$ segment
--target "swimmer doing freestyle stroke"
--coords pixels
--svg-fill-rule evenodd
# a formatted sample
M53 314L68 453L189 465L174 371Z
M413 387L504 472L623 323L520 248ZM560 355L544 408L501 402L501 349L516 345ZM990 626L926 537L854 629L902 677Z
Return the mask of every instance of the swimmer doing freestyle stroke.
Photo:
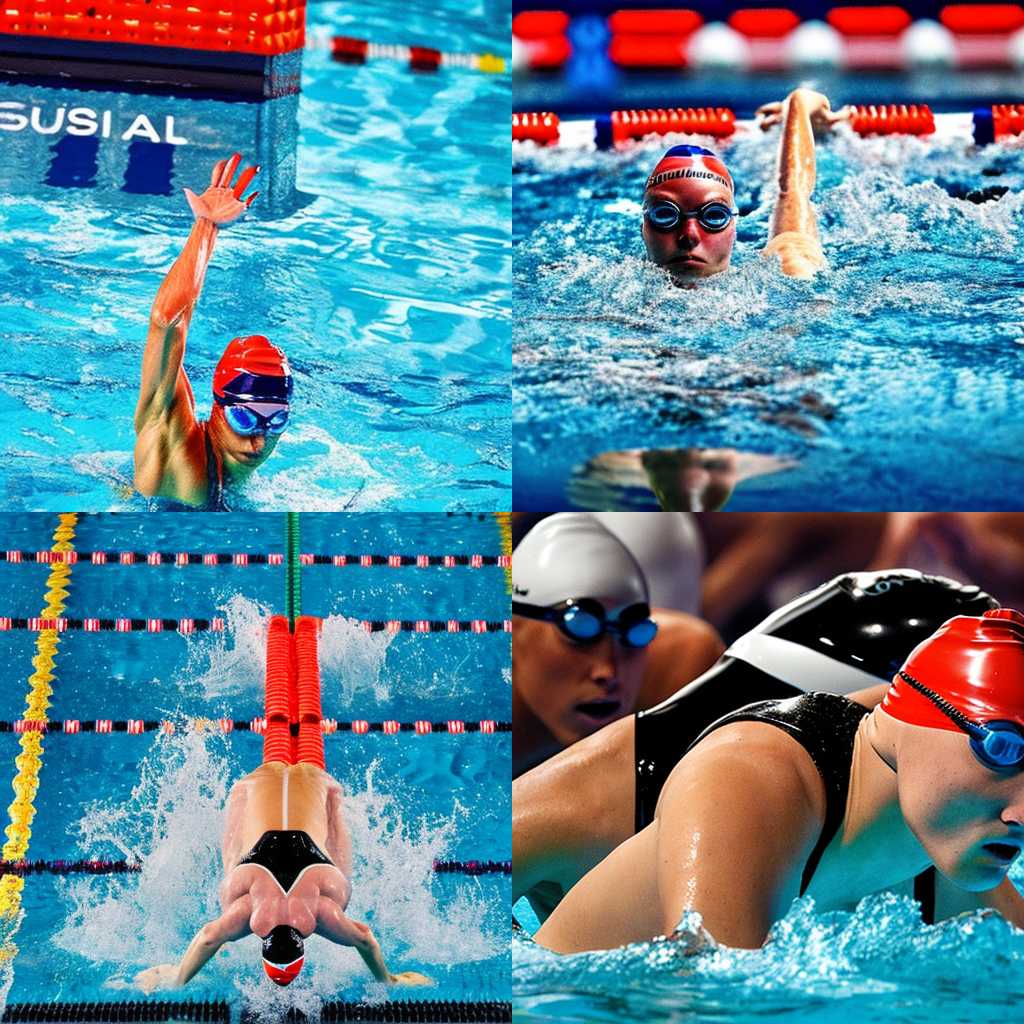
M701 146L682 145L669 148L649 177L644 190L642 235L650 258L680 280L703 277L728 270L736 235L734 182L722 159ZM778 192L768 242L763 251L765 257L777 256L784 275L808 279L825 267L811 195L816 183L815 133L822 134L851 117L852 107L833 112L825 95L802 88L794 90L783 102L764 105L757 112L763 130L782 123L778 165Z
M650 826L667 780L697 738L715 721L753 702L791 698L813 690L842 694L871 707L880 701L891 678L913 648L954 615L978 615L997 606L995 601L977 588L907 569L843 574L779 608L754 629L737 639L711 669L651 710L627 716L586 737L519 778L513 783L513 901L526 895L540 920L545 921L575 884L621 845ZM926 874L914 888L925 905L932 903L933 878ZM566 592L575 591L586 582L567 574L560 582Z
M431 979L415 972L392 973L385 965L378 941L369 927L346 916L353 880L351 843L344 816L344 791L326 770L321 722L322 714L317 650L320 620L310 617L297 618L293 637L284 616L271 619L267 644L266 725L262 765L231 787L222 845L223 879L220 885L221 916L199 929L179 963L154 966L136 975L135 983L145 992L182 987L226 944L254 933L262 939L262 964L269 978L282 987L294 981L304 965L304 940L314 933L336 944L355 948L377 982L402 985L428 985ZM293 679L288 667L293 658L297 667Z
M798 895L812 896L818 910L851 909L864 896L884 890L905 889L934 866L932 904L935 920L982 908L995 909L1017 928L1024 924L1024 900L1006 875L1024 847L1024 615L1013 609L993 609L978 616L956 615L912 651L873 710L867 696L809 692L795 698L757 702L718 719L695 741L664 782L651 822L615 849L571 889L535 935L536 942L560 953L606 948L666 936L698 950L710 940L738 948L758 948ZM698 912L706 933L688 926L684 914Z
M242 198L260 168L250 166L232 183L241 159L238 153L214 166L209 188L200 196L184 191L196 220L186 244L158 290L152 309L142 365L142 377L135 417L134 484L144 496L166 498L211 511L227 510L226 488L243 481L272 454L288 422L292 392L292 376L285 354L261 335L236 338L227 345L213 375L214 403L209 421L202 422L196 419L194 394L183 364L187 334L219 230L242 216L259 193Z

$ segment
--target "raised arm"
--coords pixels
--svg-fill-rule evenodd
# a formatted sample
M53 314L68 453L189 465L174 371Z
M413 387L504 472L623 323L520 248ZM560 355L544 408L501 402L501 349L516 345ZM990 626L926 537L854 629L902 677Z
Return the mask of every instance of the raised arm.
M235 901L218 919L203 926L194 937L179 964L163 964L140 972L135 979L135 984L146 993L182 987L207 963L226 942L233 941L250 933L249 920L252 910L250 897L246 895Z
M141 382L134 423L137 439L135 449L135 487L145 495L176 494L177 488L166 478L170 451L191 440L198 430L191 387L183 367L187 331L201 290L220 226L230 223L243 214L257 193L242 202L241 196L259 168L244 170L235 186L230 185L241 158L237 153L229 160L218 162L213 171L210 187L199 197L187 189L185 193L196 220L184 247L159 288L151 310L146 346L143 354Z
M778 160L778 196L764 256L779 255L782 272L793 277L809 278L826 264L819 240L816 216L811 200L816 181L815 134L822 134L850 116L849 107L832 113L827 97L812 90L802 88L793 91L783 103L767 104L757 111L763 130L781 122L782 130Z

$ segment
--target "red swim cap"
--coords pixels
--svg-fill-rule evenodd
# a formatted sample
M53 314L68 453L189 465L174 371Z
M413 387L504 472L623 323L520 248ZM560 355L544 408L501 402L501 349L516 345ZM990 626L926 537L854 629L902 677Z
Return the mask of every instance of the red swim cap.
M645 187L646 191L666 181L683 177L714 181L726 187L732 193L734 189L732 178L723 161L711 151L703 147L691 145L679 145L668 150L661 159L648 179Z
M265 971L272 981L281 986L287 986L299 975L304 963L304 956L300 956L297 960L285 965L274 964L264 958L263 963Z
M291 371L285 354L264 336L255 335L232 340L226 348L214 372L213 391L215 396L222 397L229 395L241 400L289 402L292 388Z
M913 650L903 668L912 677L944 698L969 718L977 722L1012 721L1024 726L1024 614L1011 608L988 610L980 617L958 616L951 619ZM930 700L897 675L880 706L889 714L906 723L960 732L959 727Z

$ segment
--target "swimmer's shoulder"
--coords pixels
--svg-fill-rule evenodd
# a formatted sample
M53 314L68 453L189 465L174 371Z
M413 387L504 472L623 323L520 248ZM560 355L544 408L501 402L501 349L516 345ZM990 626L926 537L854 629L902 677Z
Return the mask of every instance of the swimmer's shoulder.
M791 735L771 723L762 721L739 721L723 725L698 742L676 765L665 784L655 814L659 814L667 794L674 790L691 790L697 787L705 792L711 805L719 804L727 808L741 804L775 826L784 820L802 836L800 845L816 836L825 817L826 794L823 780L808 751Z
M827 266L820 243L816 237L798 231L785 231L773 236L762 251L762 256L767 258L778 257L781 271L787 276L802 279L810 278Z

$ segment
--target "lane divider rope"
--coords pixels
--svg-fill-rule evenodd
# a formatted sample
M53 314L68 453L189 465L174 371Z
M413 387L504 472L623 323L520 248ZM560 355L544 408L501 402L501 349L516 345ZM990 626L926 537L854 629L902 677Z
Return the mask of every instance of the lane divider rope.
M229 565L239 567L285 564L285 554L278 552L154 552L109 550L88 552L69 551L63 552L48 551L0 550L0 563L16 564L89 563L96 565L135 565L150 566L173 565L179 567L199 565L208 566ZM427 567L455 568L510 567L511 552L502 555L460 554L385 554L381 553L343 554L302 553L298 556L303 566L330 565L336 567Z
M507 70L507 61L496 54L454 53L423 46L379 43L356 37L341 35L310 34L310 48L319 49L329 48L333 59L339 63L354 64L364 64L370 60L390 60L406 64L410 70L421 72L436 72L443 68L458 68L490 74L504 74Z
M12 782L15 798L8 808L10 822L5 829L7 840L2 849L3 859L9 861L25 860L28 851L32 825L36 811L34 802L39 788L43 751L42 732L37 728L23 734L19 741L20 752L15 759L17 772ZM28 678L29 690L26 699L25 720L40 725L46 723L59 644L59 633L53 628L40 631L35 643L36 653L32 660L34 670ZM53 566L47 578L42 617L58 618L64 610L70 587L71 564L61 563ZM17 875L0 878L0 916L16 922L21 908L21 895L24 883ZM72 550L77 514L59 514L53 537L53 551ZM0 959L10 961L18 952L14 943L15 925L0 952Z
M20 877L46 874L64 876L75 874L104 875L134 873L141 873L142 863L124 860L78 859L58 859L9 862L0 861L0 875L16 875ZM511 874L511 861L473 860L464 861L450 860L434 860L433 873L478 876Z
M72 735L84 733L108 734L123 733L134 735L158 731L169 735L181 730L188 732L213 732L227 735L233 732L251 732L262 736L266 730L266 717L242 719L195 717L180 722L152 719L47 720L38 718L0 721L0 733L26 734L31 733L46 733ZM409 721L389 720L378 721L322 719L320 723L321 732L325 735L350 732L355 735L413 733L417 735L482 733L487 734L511 732L511 722L489 719L474 721L457 719L435 722L424 720Z
M224 632L225 619L217 617L211 619L127 618L8 617L0 617L0 631L61 632L77 631L92 632L142 632L152 634L170 632L177 632L185 635L198 632ZM423 620L354 620L365 632L412 633L468 633L479 634L512 631L511 620Z
M501 562L505 572L506 593L511 596L512 590L512 521L510 512L495 512L499 527L502 553Z

